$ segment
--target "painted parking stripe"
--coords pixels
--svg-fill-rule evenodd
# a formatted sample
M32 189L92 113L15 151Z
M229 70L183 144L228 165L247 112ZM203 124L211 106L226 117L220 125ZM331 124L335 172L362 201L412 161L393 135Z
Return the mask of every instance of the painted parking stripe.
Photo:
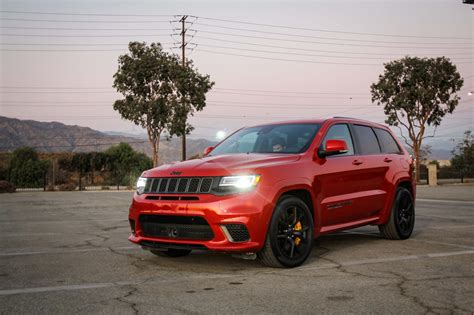
M14 295L19 294L24 294L39 293L59 291L71 291L89 289L103 288L107 288L116 286L120 286L133 284L133 282L117 282L115 283L94 283L90 284L68 285L59 286L43 287L32 288L14 289L0 290L0 296Z
M298 268L298 270L314 270L334 268L337 267L354 266L370 264L385 263L389 262L402 261L422 259L427 259L442 257L446 257L464 255L470 255L474 254L474 250L466 250L462 251L454 251L448 252L432 253L417 255L397 256L393 257L379 258L360 260L353 261L349 261L337 263L332 263L323 265L315 266L310 266Z
M382 263L398 261L402 261L420 259L445 257L463 255L470 255L474 254L474 250L465 250L467 251L444 252L419 255L400 256L375 259L358 260L342 262L337 264L333 263L315 266L302 267L291 270L284 270L284 272L298 272L302 270L314 270L327 269L339 267ZM89 289L106 288L136 284L144 281L138 281L134 282L118 282L98 283L71 285L44 287L13 289L8 289L0 290L0 296L4 296L22 294L28 294L61 291L71 291ZM185 280L194 279L199 279L203 278L207 279L212 278L231 278L237 276L233 274L215 275L198 275L184 277ZM175 282L178 280L173 278L168 280L160 280L166 282ZM267 273L273 276L275 275L275 270Z
M118 219L89 219L67 220L58 220L34 221L28 222L26 223L33 224L55 224L76 223L86 223L107 222L126 222L129 220L126 218L120 218ZM17 219L17 220L1 221L0 220L0 224L9 225L13 223L20 222L22 222L22 224L26 224L24 219Z
M445 200L434 199L430 199L416 198L416 201L427 202L444 203L451 203L468 204L474 204L474 201L455 200L449 200L443 199Z
M0 253L0 257L7 257L22 256L34 255L57 254L62 254L77 253L94 252L98 252L116 250L138 250L138 249L142 250L142 248L138 246L127 246L125 247L119 247L110 249L106 247L100 248L87 248L83 249L65 250L52 250L38 251L20 252Z
M422 242L432 244L450 246L468 249L473 249L474 251L474 246L463 245L438 241L433 241L416 238L413 237L408 240L410 242ZM372 237L380 239L385 239L378 233L365 233L353 231L342 231L340 232L332 235L353 234L354 234ZM431 228L425 228L422 230L428 230ZM436 228L432 228L430 229L434 229Z

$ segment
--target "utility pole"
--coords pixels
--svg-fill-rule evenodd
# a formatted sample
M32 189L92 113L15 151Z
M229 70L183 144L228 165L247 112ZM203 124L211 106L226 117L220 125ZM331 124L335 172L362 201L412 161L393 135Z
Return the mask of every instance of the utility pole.
M182 52L182 66L186 68L185 50L186 52L186 42L185 38L186 32L186 20L188 16L184 14L180 20L182 28L181 33L182 42L181 46ZM186 160L186 117L185 119L182 132L182 161ZM182 101L183 102L182 106L184 107L185 106L184 102L184 98Z

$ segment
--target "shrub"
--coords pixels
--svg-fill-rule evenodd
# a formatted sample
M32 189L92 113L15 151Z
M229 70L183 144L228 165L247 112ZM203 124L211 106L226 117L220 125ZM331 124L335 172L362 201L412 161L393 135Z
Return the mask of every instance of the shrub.
M62 184L58 186L58 189L61 191L72 191L76 190L77 186L75 183L65 183L67 184Z
M0 193L13 193L16 191L16 187L11 183L7 181L3 180L0 180Z

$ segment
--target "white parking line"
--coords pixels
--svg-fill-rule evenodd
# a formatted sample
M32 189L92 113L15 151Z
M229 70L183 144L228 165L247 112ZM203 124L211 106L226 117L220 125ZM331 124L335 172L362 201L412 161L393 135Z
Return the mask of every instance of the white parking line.
M421 259L429 259L433 258L454 256L465 255L470 255L474 254L474 250L466 250L464 251L444 252L436 253L432 253L417 255L399 256L382 258L378 258L362 260L351 261L341 262L337 264L333 263L317 266L309 266L305 267L297 268L297 270L313 270L326 269L333 268L341 266L353 266L371 264L384 263L388 262L401 261Z
M117 286L129 285L134 282L118 282L116 283L96 283L88 284L72 285L56 286L46 287L28 288L20 289L0 290L0 296L12 295L19 294L25 294L38 293L58 291L71 291L87 289L105 288Z
M419 255L400 256L381 258L349 261L338 263L340 264L333 263L315 266L302 267L290 270L284 270L288 272L298 272L302 270L317 270L334 268L342 266L352 266L400 261L420 259L427 259L463 255L470 255L474 254L474 250L467 250L465 251L431 253ZM22 294L28 294L61 291L71 291L88 289L105 288L135 284L139 283L144 281L137 281L133 282L119 282L97 283L82 284L58 286L14 289L8 289L0 290L0 296L4 296ZM216 275L203 275L197 274L193 276L186 276L183 280L207 278L231 278L237 276L233 274ZM173 278L168 280L160 280L160 282L175 282L178 280ZM278 275L272 270L271 275L273 276Z
M93 252L110 251L112 250L106 247L100 248L86 248L82 249L64 250L50 250L40 251L20 252L0 253L0 257L6 257L23 256L33 255L56 254L63 254L76 253ZM142 250L141 246L128 246L124 247L111 248L113 250L138 250L138 249Z
M413 241L418 242L422 242L432 244L442 245L455 247L469 249L473 249L474 251L474 246L463 245L459 244L450 243L437 241L431 241L412 237L407 241L411 242ZM369 233L365 233L352 231L342 231L338 233L341 234L354 234L372 237L376 238L383 239L380 234ZM426 230L430 228L425 228L422 230ZM338 234L333 234L336 235Z
M469 204L474 204L474 201L453 200L449 200L443 199L445 200L433 199L428 199L416 198L416 201L427 202L444 203L452 203Z

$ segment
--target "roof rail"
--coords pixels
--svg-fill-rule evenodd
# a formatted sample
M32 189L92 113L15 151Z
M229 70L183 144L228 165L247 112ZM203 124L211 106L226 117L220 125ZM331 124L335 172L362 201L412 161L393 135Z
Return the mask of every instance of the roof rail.
M356 119L360 120L362 119L350 117L340 116L334 116L331 118L336 118L351 119Z

